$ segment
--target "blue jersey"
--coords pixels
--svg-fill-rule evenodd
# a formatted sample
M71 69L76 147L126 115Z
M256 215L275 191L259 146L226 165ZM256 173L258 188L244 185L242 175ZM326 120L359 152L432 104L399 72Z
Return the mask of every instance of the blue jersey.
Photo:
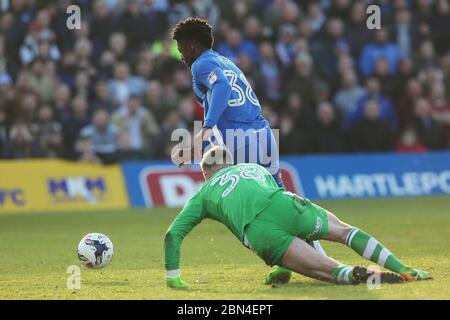
M195 61L192 65L193 87L196 99L204 107L204 126L212 128L216 125L224 137L226 129L253 129L257 130L268 126L266 119L262 116L260 104L250 85L242 72L232 61L212 50L205 50Z
M234 153L235 163L246 162L262 164L273 174L278 184L282 184L279 174L279 168L278 153L273 157L274 150L278 151L276 142L267 120L263 117L260 103L243 73L232 61L212 50L205 50L194 62L191 67L193 79L193 88L196 99L204 108L204 121L203 126L219 130L227 146ZM254 133L253 137L248 137L243 141L233 140L233 147L230 147L226 132L227 129L236 130L240 129L244 131ZM238 155L242 155L241 159Z

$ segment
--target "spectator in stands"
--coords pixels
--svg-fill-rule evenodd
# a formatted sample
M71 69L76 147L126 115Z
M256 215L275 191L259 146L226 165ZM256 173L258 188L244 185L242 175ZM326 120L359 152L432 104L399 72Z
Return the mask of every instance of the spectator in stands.
M450 146L450 100L447 99L447 96L445 91L445 87L442 81L435 81L431 86L431 91L429 97L431 107L431 111L433 119L442 125L444 132L447 146Z
M74 52L76 56L77 62L77 67L78 71L86 72L88 76L92 77L96 75L96 71L94 67L91 63L93 48L91 41L87 38L79 38L74 45Z
M296 122L296 127L302 127L312 120L312 108L309 106L305 106L302 98L300 94L296 92L290 92L283 103L286 107L286 111L293 117ZM305 121L303 124L303 118Z
M318 79L314 72L313 67L313 61L311 56L307 53L300 53L295 59L293 69L290 73L286 80L285 93L286 95L292 92L297 92L300 94L305 105L309 107L312 107L314 103L313 91L314 85Z
M396 79L393 74L389 73L389 69L388 62L385 58L381 58L376 60L375 64L375 68L374 77L377 79L381 86L381 93L387 97L391 97L394 96L394 91L396 88Z
M338 18L331 18L326 23L324 32L315 43L312 51L315 62L315 66L317 66L317 70L322 77L330 83L335 81L337 73L337 63L339 54L345 53L349 51L348 43L343 39L344 33L344 22Z
M114 69L114 79L109 81L108 85L108 89L109 93L113 98L115 103L116 103L120 106L125 106L127 102L130 95L137 95L141 97L143 96L146 88L146 83L142 78L138 77L130 76L130 71L128 63L118 63Z
M441 65L443 76L443 81L447 95L447 99L450 100L450 55L447 55L442 58L441 59Z
M346 22L349 18L352 1L350 0L337 0L332 2L328 11L328 16L331 17L337 17Z
M35 20L30 24L28 28L28 32L20 49L20 55L21 61L24 65L28 65L36 58L39 56L40 46L45 45L49 45L49 58L56 61L60 59L61 54L58 48L54 43L54 33L49 29L44 29L44 27L40 21ZM40 11L45 15L46 11Z
M10 75L5 72L0 72L0 111L4 112L5 120L4 118L5 123L8 119L7 111L12 108L13 101L11 101L15 99L16 94L16 90L14 90L14 87ZM18 87L17 91L19 91Z
M307 10L307 15L309 22L310 22L313 33L318 33L326 22L327 18L325 13L323 9L319 3L315 1L311 1L308 5Z
M94 0L93 5L93 15L92 19L91 24L95 26L91 31L91 37L93 44L93 50L94 60L98 60L101 54L104 50L108 48L108 42L112 31L113 21L110 11L105 0Z
M279 67L278 61L276 60L275 51L273 45L266 41L260 45L261 59L260 68L262 77L264 82L264 86L265 90L262 94L265 98L273 101L277 101L281 97L282 81L282 76L281 71ZM258 97L259 95L258 91L257 93Z
M400 51L395 43L389 41L389 36L388 31L385 27L379 30L375 30L374 35L374 41L366 45L363 50L361 54L360 61L360 70L362 74L366 77L372 76L374 74L376 61L381 58L387 59L388 65L388 69L390 74L394 74L397 69L397 65L401 55Z
M264 102L266 103L263 103L263 115L269 123L270 127L273 128L280 128L280 118L279 114L275 111L272 105L271 106L268 102Z
M74 147L75 151L75 159L80 162L84 162L98 164L102 164L102 160L98 157L93 149L92 142L89 138L85 137L79 137L76 142Z
M405 91L409 80L415 78L416 74L414 69L414 65L412 59L408 57L402 57L399 61L398 68L398 72L394 78L394 87L391 93L392 95L390 97L392 101L397 101Z
M345 37L349 44L351 49L351 54L353 58L358 59L360 56L363 49L371 35L371 30L368 29L366 23L367 16L366 13L366 8L363 2L359 1L355 1L351 7L350 15L350 19L348 22L346 30L346 35Z
M194 120L196 120L195 115L194 100L193 98L189 96L185 96L181 101L178 109L180 117L181 117L182 121L188 125L192 126Z
M2 108L0 108L0 158L2 158L6 157L6 154L8 142L8 135L6 123L7 117L6 111Z
M414 52L417 47L418 33L417 26L413 23L410 11L406 7L398 10L395 14L395 24L393 30L393 38L402 56L411 56Z
M70 110L71 92L69 86L61 82L55 89L53 93L53 98L54 118L60 123L69 116Z
M79 136L81 129L85 127L89 124L90 120L87 101L84 97L80 96L75 96L72 100L71 105L71 109L69 113L63 116L62 122L63 126L64 138L65 153L67 157L71 158L75 158L74 149L75 143Z
M418 139L416 131L412 127L408 127L404 129L403 129L400 135L400 139L395 149L397 152L404 153L416 153L428 151L425 145L421 142Z
M109 42L109 50L103 52L106 53L111 53L114 58L115 61L125 61L129 60L127 49L128 45L128 40L124 33L120 32L115 32L110 35Z
M218 5L217 5L215 1L195 0L193 1L192 2L193 16L199 16L203 17L208 20L208 21L213 28L217 26L220 20L221 13ZM245 22L246 19L245 18L243 22Z
M152 49L144 49L139 52L136 65L135 66L135 74L140 77L146 80L146 81L151 78L153 72L153 68L155 60L155 54L150 50Z
M278 60L280 61L283 68L287 68L291 66L295 58L295 42L294 42L296 34L296 28L291 24L283 24L279 29L275 49Z
M423 93L423 88L420 82L415 78L410 78L408 81L405 89L395 104L396 114L397 114L400 128L403 128L412 121L414 110L414 106L417 100L422 97Z
M310 151L316 153L331 153L342 152L344 149L344 140L342 128L334 106L328 102L321 102L317 108L315 125L312 128L310 146Z
M187 128L186 124L181 120L179 114L175 111L170 111L165 118L163 123L162 123L160 132L156 139L152 149L153 158L159 159L170 158L170 151L166 147L171 141L171 136L173 131L180 128Z
M229 20L231 26L237 29L243 29L243 26L246 20L249 13L250 8L248 3L244 1L233 1L231 10Z
M144 104L154 115L158 123L162 122L166 114L169 110L169 106L165 102L165 98L162 85L159 81L153 80L148 83L146 93L145 92Z
M433 42L430 40L426 40L420 43L419 52L417 56L417 58L415 62L416 67L418 70L422 70L428 67L433 67L437 65L437 63L435 51Z
M63 138L62 127L60 123L54 120L54 116L52 108L48 105L44 105L39 109L38 116L38 122L35 124L36 128L34 129L41 154L44 157L48 157L55 158L63 156Z
M73 91L75 95L78 95L86 97L89 101L93 95L93 86L91 83L91 78L88 73L88 72L79 70L75 75L74 81L75 79Z
M106 81L102 80L98 80L95 84L95 86L93 96L94 96L92 104L92 110L96 110L97 109L102 108L106 109L111 113L117 110L119 107L115 100L113 98L109 93L108 88L108 84Z
M358 79L356 73L352 69L348 69L341 75L341 87L337 92L335 96L334 103L344 118L348 116L348 114L354 112L357 106L357 102L364 96L366 92L364 88L358 84Z
M80 132L80 138L89 140L92 145L92 149L95 154L103 163L108 164L113 163L117 161L117 155L118 147L117 143L118 139L118 129L110 121L110 117L107 110L103 109L99 109L94 112L91 124L83 128Z
M313 97L313 106L317 106L321 103L330 101L331 95L331 89L327 82L319 80L314 83L313 88L313 93L312 91Z
M307 150L307 137L303 134L301 129L295 121L296 117L289 110L282 113L280 117L279 132L280 136L279 137L280 142L279 143L280 153L285 154L292 154L305 153Z
M32 63L32 67L29 81L29 84L33 91L38 95L40 100L44 103L50 103L52 99L54 89L57 85L58 82L56 72L56 67L53 61L46 61L39 58Z
M261 41L263 37L262 32L262 27L260 21L256 16L253 15L248 17L244 23L245 23L244 28L244 37L250 41L255 42L253 43L259 44Z
M173 82L174 88L176 91L178 95L183 96L191 93L192 88L191 77L192 77L190 73L185 69L178 69L174 72L173 77Z
M117 23L120 27L127 39L128 44L127 49L132 52L136 52L143 43L149 40L149 36L150 26L149 21L140 9L139 5L138 0L126 0L126 9L119 17Z
M19 98L19 104L16 106L14 106L14 110L15 114L14 121L23 122L30 126L35 120L37 111L39 107L39 102L40 104L39 98L33 91L29 91L22 94Z
M396 132L398 127L397 118L395 111L391 102L386 96L381 93L380 82L374 77L367 79L366 84L366 94L357 102L357 106L354 112L348 114L346 121L346 127L351 128L360 120L366 115L367 101L371 100L375 100L376 102L378 112L377 117L378 117L388 122L391 132ZM375 109L373 106L371 109Z
M9 139L10 143L9 147L6 152L8 158L18 159L35 158L40 156L40 152L38 144L34 138L30 129L25 123L21 122L17 122L11 126L9 133Z
M365 101L363 112L363 118L357 121L350 134L348 140L351 150L356 151L374 152L378 150L378 152L391 150L393 146L393 135L389 125L381 116L381 109L377 99L369 99Z
M432 35L434 42L436 45L436 51L441 54L448 54L450 47L450 5L448 0L436 0L436 12L430 22L430 26L432 31Z
M432 114L431 107L429 101L425 98L419 97L414 102L414 112L411 124L417 133L419 139L427 148L431 150L442 149L444 146L444 140L443 131L440 125L432 118Z
M225 56L237 64L238 59L241 54L246 54L250 56L257 62L259 61L259 52L256 43L250 40L242 39L242 33L237 29L231 29L225 36L225 42L218 45L217 50L220 54Z
M112 115L112 122L118 129L120 156L121 159L134 158L143 158L148 157L152 146L152 141L159 131L158 125L152 113L141 105L141 99L137 96L130 96L126 107L122 107Z

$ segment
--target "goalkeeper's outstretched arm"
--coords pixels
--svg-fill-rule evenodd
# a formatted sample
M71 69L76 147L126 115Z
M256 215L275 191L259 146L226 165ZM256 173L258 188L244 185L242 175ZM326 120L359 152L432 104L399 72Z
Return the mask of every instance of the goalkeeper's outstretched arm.
M182 241L192 230L192 229L204 219L204 213L201 194L198 193L190 199L181 212L173 222L166 233L164 242L166 277L166 282L169 287L178 288L182 289L187 288L187 284L180 278L180 250Z

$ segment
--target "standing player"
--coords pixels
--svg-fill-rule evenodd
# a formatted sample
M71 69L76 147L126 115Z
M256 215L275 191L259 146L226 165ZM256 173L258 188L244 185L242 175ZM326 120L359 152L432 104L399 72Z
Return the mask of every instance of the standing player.
M173 39L177 41L177 45L185 63L191 70L193 79L193 88L196 99L203 106L205 115L202 130L194 139L194 146L202 144L213 136L220 144L225 144L233 153L234 163L257 163L267 168L274 178L279 187L283 187L278 158L278 147L268 121L262 116L260 104L244 74L233 62L212 50L213 42L212 28L206 20L192 17L178 23L173 30ZM288 282L291 275L289 271L282 268L278 268L269 274L266 280L267 284L278 282ZM185 149L175 149L172 154L172 160L179 165L183 165ZM227 139L230 133L246 132L244 139L235 138ZM325 256L323 249L318 241L314 241L310 244ZM196 148L192 147L188 153L193 155ZM202 157L198 153L195 157ZM218 130L221 134L215 134ZM224 136L227 140L223 142Z
M320 254L309 246L304 240L315 240L322 239L341 243L346 245L363 257L393 272L380 272L380 283L398 283L408 281L425 280L433 278L429 273L412 268L404 264L389 250L369 234L339 220L336 216L306 199L297 196L279 187L266 169L256 164L244 164L230 165L232 161L231 153L222 147L216 146L206 152L200 165L206 181L200 190L188 202L169 228L165 237L165 250L166 282L169 287L178 288L187 288L187 284L181 279L179 265L181 244L185 236L201 221L208 218L221 222L248 248L254 252L269 265L279 265L309 277L339 284L356 284L366 282L373 273L364 267L352 267Z

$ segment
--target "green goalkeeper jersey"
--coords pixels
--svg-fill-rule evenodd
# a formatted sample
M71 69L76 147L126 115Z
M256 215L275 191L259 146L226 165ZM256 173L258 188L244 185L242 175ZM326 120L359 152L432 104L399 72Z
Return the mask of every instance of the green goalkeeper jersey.
M284 190L279 187L269 172L262 166L255 164L239 164L221 169L205 182L201 188L187 203L168 229L165 239L165 265L167 270L179 269L180 251L181 242L192 229L204 219L209 218L222 223L244 244L244 229L254 218L280 196Z

